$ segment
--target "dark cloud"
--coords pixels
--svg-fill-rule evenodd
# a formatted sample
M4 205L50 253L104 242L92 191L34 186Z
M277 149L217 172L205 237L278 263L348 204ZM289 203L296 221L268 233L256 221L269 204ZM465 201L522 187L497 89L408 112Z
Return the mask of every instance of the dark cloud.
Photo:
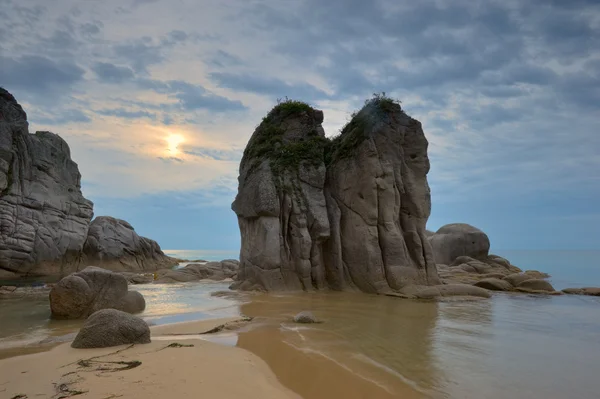
M161 39L161 44L164 46L170 46L174 45L178 43L184 42L188 39L188 35L186 32L179 30L174 30L170 32L167 35Z
M92 22L87 22L80 25L79 28L80 33L84 36L93 36L99 34L103 28L104 24L100 21L94 21Z
M237 161L241 160L242 154L242 150L219 150L210 148L198 147L187 146L183 145L185 146L180 146L181 151L186 154L202 158L223 161Z
M136 111L131 111L124 109L117 108L115 109L105 109L93 111L98 114L106 116L113 116L126 119L133 119L148 118L153 120L157 119L155 114L140 110Z
M230 100L226 98L207 91L201 86L192 84L182 81L170 81L167 85L170 96L176 98L183 109L189 111L204 109L217 112L238 111L247 109L239 100Z
M46 95L52 93L60 95L65 93L71 86L83 80L85 71L75 63L68 61L55 61L45 57L44 56L24 56L14 59L0 56L0 83L10 90L21 90L25 93L29 94L32 98L39 94Z
M220 87L266 95L276 98L286 97L313 100L327 98L327 94L321 90L307 83L291 84L275 78L256 75L244 74L235 74L219 72L214 72L210 74L210 78L217 83Z
M142 37L135 40L117 44L113 48L114 54L120 59L128 63L138 73L142 72L147 73L147 68L153 65L161 63L165 60L165 50L186 41L189 38L186 32L179 30L174 30L156 40L147 36Z
M127 67L119 66L109 63L99 62L94 64L91 68L95 73L101 81L105 82L114 83L121 83L121 82L133 79L134 75L133 71Z
M184 161L183 159L175 157L159 157L157 158L166 163L171 163L175 162L179 163L183 163Z
M239 66L243 64L242 60L238 57L234 55L220 49L216 51L214 56L209 60L209 64L221 68L235 66Z
M40 125L61 125L71 123L87 123L91 122L91 118L90 118L84 113L80 110L76 109L69 109L65 110L54 111L52 116L38 116L34 115L29 118L32 124Z

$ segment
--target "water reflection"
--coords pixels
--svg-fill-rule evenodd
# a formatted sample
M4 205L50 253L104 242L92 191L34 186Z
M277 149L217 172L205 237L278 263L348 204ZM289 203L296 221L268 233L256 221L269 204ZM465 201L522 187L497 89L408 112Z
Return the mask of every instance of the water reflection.
M443 373L432 361L432 340L438 312L437 304L402 300L395 298L348 293L309 293L285 295L263 295L240 307L243 314L254 316L263 323L263 327L239 334L238 345L257 354L268 362L282 382L306 398L330 398L334 397L357 398L420 397L433 394L432 390L443 377ZM326 322L316 325L298 325L290 322L293 315L303 310L309 310Z

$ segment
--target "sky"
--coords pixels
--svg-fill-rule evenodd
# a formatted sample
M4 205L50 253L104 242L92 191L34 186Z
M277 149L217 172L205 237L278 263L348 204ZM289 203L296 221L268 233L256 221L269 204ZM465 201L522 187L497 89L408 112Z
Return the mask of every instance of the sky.
M461 222L475 225L489 234L493 249L600 249L600 1L532 0L527 1L431 0L418 1L310 0L102 0L0 0L0 84L14 95L29 115L30 131L49 130L65 138L82 174L82 193L94 202L95 215L110 215L128 220L140 234L156 239L164 249L238 249L240 240L236 217L230 207L237 190L238 163L252 131L278 99L287 97L304 101L325 112L325 133L332 137L372 93L383 92L402 101L405 112L422 122L429 144L432 213L427 225L432 231L448 223Z

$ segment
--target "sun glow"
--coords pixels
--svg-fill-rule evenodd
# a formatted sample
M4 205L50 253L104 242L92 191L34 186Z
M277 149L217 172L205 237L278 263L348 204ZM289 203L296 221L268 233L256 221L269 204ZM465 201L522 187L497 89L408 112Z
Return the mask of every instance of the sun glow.
M176 134L169 134L165 139L167 143L167 152L171 155L175 155L179 153L179 151L178 147L182 142L183 144L184 140L183 136Z

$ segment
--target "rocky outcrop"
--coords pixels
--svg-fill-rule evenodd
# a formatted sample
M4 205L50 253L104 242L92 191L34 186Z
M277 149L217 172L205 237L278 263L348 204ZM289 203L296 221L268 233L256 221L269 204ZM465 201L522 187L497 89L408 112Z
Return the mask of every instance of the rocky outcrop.
M161 270L157 272L158 276L154 283L173 283L197 281L207 279L209 280L220 281L227 279L234 279L238 273L239 265L239 261L230 259L217 262L208 262L203 264L195 263L189 264L182 268L174 270Z
M138 236L127 222L107 217L98 217L92 223L93 203L82 196L81 177L77 165L71 158L69 147L65 141L54 133L39 131L34 134L29 133L26 113L9 92L0 87L0 278L7 279L27 275L65 275L91 264L117 270L152 270L177 264L174 260L164 255L156 242Z
M68 144L57 135L49 132L29 133L26 114L10 93L0 87L0 269L19 275L30 274L56 274L77 263L87 235L88 227L93 215L92 202L83 197L81 190L81 177L77 165L71 158Z
M429 235L428 239L431 245L436 263L441 264L452 264L459 256L466 256L477 259L484 259L488 257L490 246L490 241L488 237L484 232L473 226L467 224L457 223L443 226L433 234Z
M596 296L600 296L600 287L584 287L582 288L567 288L562 290L563 293L573 295L581 295Z
M140 318L118 310L112 309L104 309L94 313L87 319L71 344L72 348L102 348L128 344L145 344L151 342L149 327L145 321Z
M158 244L152 240L138 235L130 224L123 220L105 216L101 216L94 219L90 226L83 248L83 253L86 263L117 271L132 271L155 270L176 265L177 261L165 255Z
M241 162L238 194L232 206L237 215L242 239L239 276L234 288L275 290L352 289L375 293L398 291L412 285L430 285L439 283L432 251L426 236L425 225L430 213L430 193L426 177L429 170L427 143L420 123L406 115L396 101L377 95L359 111L336 139L326 140L322 126L323 113L302 103L287 101L276 106L256 129L248 144Z
M90 266L81 271L70 275L60 280L52 289L49 296L52 317L59 319L84 319L96 311L103 309L115 309L131 313L139 313L145 309L145 301L142 295L136 291L128 291L128 286L126 278L120 274L96 267Z

